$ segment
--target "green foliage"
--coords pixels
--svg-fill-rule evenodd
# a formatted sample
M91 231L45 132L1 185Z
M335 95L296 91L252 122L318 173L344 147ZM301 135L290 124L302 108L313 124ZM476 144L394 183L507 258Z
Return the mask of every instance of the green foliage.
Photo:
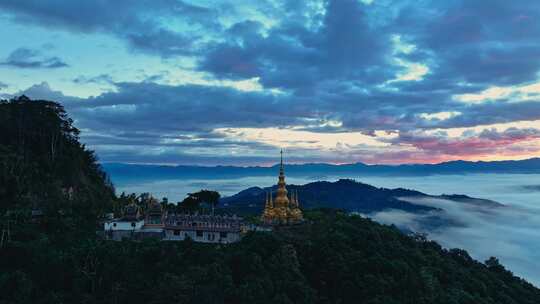
M159 202L155 198L150 195L150 193L142 193L138 195L134 193L126 194L123 191L117 199L113 201L112 205L113 211L116 217L121 217L126 206L130 204L134 204L138 206L143 213L144 213L151 204ZM167 198L163 198L160 203L163 208L171 209L171 210L175 208L175 206L171 204L168 204Z
M101 169L93 152L86 149L78 140L79 132L60 104L48 101L34 100L22 96L16 99L0 102L0 214L25 211L26 217L18 217L12 220L21 225L29 221L30 209L38 209L44 213L43 228L52 233L69 228L74 223L94 227L97 217L107 211L111 211L114 197L114 189L107 176Z
M199 210L205 207L205 204L210 206L215 209L219 203L220 197L219 193L215 191L205 190L201 190L193 193L188 193L188 195L183 201L179 203L178 208L180 212L188 212L192 211Z
M356 216L348 216L340 212L316 211L307 213L308 224L283 228L273 232L251 232L241 242L225 246L195 243L191 241L173 242L148 241L138 242L119 242L90 239L74 241L68 245L56 246L46 239L32 242L13 242L0 252L0 288L4 303L52 302L79 303L470 303L540 303L540 291L525 281L514 276L492 258L485 265L474 260L463 250L446 250L434 242L406 236L393 227L384 226Z
M250 232L238 243L225 246L195 243L190 240L175 242L148 240L140 242L99 240L95 234L96 217L106 211L114 211L118 215L126 204L134 203L145 209L153 199L149 194L114 196L114 190L97 163L94 155L78 142L78 132L59 104L43 101L32 101L25 97L0 103L0 209L12 226L12 239L0 248L0 303L258 303L365 303L396 304L400 303L527 304L540 303L540 290L506 270L495 257L483 264L472 259L465 251L457 249L447 250L422 236L408 237L393 227L381 225L357 216L349 216L339 210L323 209L306 212L307 224L280 228L273 232ZM204 190L189 195L180 208L199 208L202 201L215 206L220 199L217 192ZM26 211L36 207L46 212L40 224L32 224Z

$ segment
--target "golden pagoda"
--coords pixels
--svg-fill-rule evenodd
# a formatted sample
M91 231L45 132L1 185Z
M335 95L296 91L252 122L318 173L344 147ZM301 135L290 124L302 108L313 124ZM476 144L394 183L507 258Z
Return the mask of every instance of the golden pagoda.
M299 223L303 221L303 214L299 207L298 193L294 191L289 199L286 187L283 160L283 151L281 151L280 172L279 171L278 187L276 194L275 201L273 198L273 192L267 193L264 211L261 217L264 223L270 225L286 225Z

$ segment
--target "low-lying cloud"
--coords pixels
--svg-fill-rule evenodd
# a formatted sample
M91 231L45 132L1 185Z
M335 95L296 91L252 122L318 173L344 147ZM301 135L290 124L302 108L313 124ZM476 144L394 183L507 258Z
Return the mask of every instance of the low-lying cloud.
M429 238L437 241L447 248L462 248L467 250L473 258L483 261L492 256L498 257L506 267L517 275L525 278L540 287L540 266L537 262L540 258L540 243L536 241L540 238L540 209L532 207L509 205L502 207L484 208L442 199L414 198L406 198L409 202L436 207L444 209L438 215L445 225L433 227L429 225L432 214L415 214L394 210L379 212L371 215L375 220L387 224L394 224L399 227L419 232L427 233Z

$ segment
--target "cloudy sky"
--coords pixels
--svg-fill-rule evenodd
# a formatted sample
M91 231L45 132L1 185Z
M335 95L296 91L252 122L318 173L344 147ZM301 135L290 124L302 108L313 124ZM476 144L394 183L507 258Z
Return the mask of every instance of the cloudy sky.
M325 1L265 0L182 1L178 0L107 0L84 1L62 0L1 0L0 5L0 93L3 98L21 94L62 102L82 132L82 141L97 152L101 160L137 163L266 165L275 163L278 148L284 148L292 162L431 163L457 159L476 160L520 159L537 156L540 145L540 4L536 1L444 1L336 0Z

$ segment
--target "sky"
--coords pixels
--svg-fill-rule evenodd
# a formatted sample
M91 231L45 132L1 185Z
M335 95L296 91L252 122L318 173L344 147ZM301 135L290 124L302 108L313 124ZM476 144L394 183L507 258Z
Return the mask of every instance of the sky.
M0 6L0 82L0 97L6 99L23 94L35 99L46 99L62 103L81 131L81 141L96 152L101 162L218 165L272 165L278 160L280 147L284 149L289 162L368 163L372 164L431 163L460 159L473 160L524 159L540 155L540 5L537 1L477 0L460 1L424 0L331 0L327 1L263 0L184 1L176 0L105 0L85 1L63 0L1 0Z

